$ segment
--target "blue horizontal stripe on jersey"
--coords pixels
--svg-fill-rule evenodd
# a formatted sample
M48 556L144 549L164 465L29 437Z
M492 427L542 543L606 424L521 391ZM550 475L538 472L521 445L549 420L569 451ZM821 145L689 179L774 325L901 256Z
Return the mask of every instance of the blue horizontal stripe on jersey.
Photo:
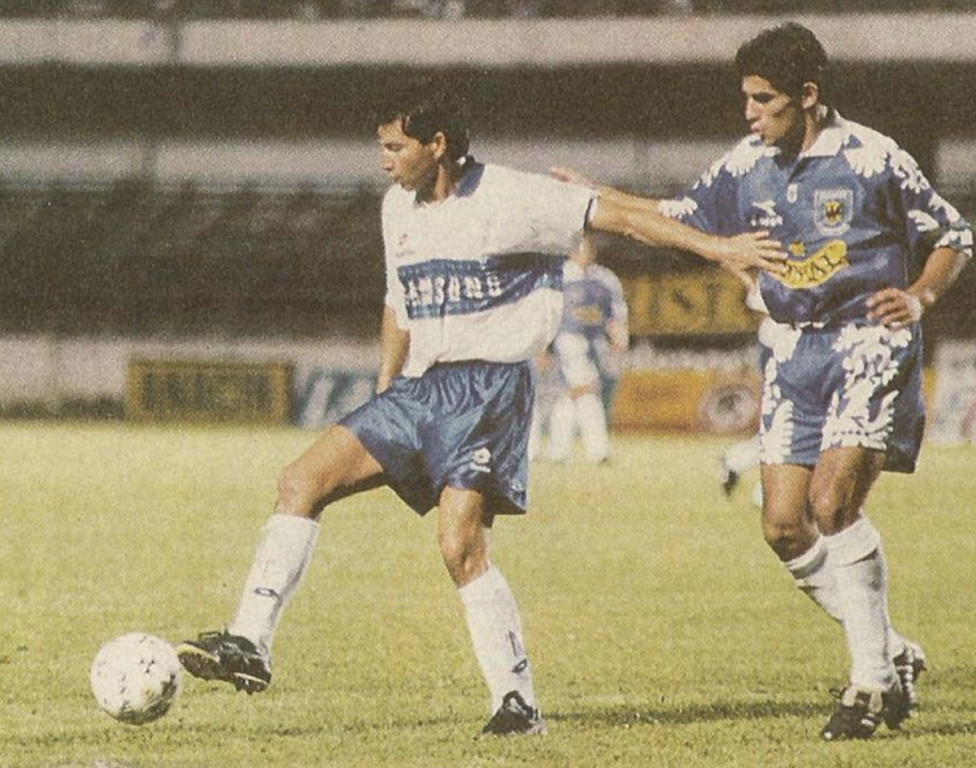
M407 315L412 320L477 313L515 302L539 289L562 290L563 257L537 253L517 253L492 256L476 260L437 259L397 268L397 276L402 285Z

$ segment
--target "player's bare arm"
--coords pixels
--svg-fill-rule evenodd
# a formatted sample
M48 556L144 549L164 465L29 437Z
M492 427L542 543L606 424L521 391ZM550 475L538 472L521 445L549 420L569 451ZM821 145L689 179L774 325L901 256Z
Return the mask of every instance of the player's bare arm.
M709 260L716 261L734 273L752 269L761 269L776 274L786 271L782 264L786 259L779 242L770 239L765 231L743 234L729 239L706 234L668 218L657 211L660 200L637 196L597 182L571 167L559 166L549 170L552 176L562 181L589 187L599 192L600 208L610 209L610 215L618 215L618 211L629 211L629 218L624 214L626 231L610 230L653 245L672 247L691 251ZM594 228L601 228L595 223L591 223ZM672 228L670 224L679 225Z
M890 288L882 289L871 296L867 301L869 319L874 320L890 328L897 329L919 321L926 310L935 304L955 282L963 268L969 262L969 257L963 253L950 248L939 248L931 253L919 278L908 289Z
M728 238L707 234L658 213L657 201L647 198L601 193L598 204L590 223L592 229L622 235L650 245L674 248L693 252L706 259L737 270L757 268L776 274L784 273L787 256L782 250L779 242L770 238L767 231L751 232Z
M377 395L389 387L394 378L400 374L405 363L409 348L410 337L409 332L400 328L397 323L394 309L385 304L382 319L380 349L380 365L377 384Z
M613 199L622 204L634 203L638 204L645 199L656 207L659 201L651 198L643 198L597 182L574 168L566 166L558 166L550 169L550 174L558 180L591 188L599 192L602 198Z

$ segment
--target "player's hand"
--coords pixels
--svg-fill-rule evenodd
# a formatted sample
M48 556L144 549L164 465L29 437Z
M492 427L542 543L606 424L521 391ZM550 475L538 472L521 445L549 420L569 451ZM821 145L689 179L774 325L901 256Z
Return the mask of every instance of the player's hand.
M550 169L550 174L555 178L561 181L579 185L595 189L597 186L596 182L573 168L569 167L558 166Z
M779 241L771 239L768 231L757 231L742 234L729 238L716 238L714 246L706 258L717 261L735 273L752 268L764 270L773 274L784 274L786 270L785 263L789 256L782 251L782 246Z
M894 288L886 288L875 293L867 299L868 319L876 321L892 329L899 329L916 322L920 321L924 310L923 304L919 297L905 290Z

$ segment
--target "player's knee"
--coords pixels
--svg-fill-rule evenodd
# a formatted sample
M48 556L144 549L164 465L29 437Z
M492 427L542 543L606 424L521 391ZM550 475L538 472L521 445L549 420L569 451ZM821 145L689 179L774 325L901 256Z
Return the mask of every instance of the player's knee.
M452 579L458 587L467 584L487 569L487 555L483 547L466 537L443 532L438 539L443 560Z
M276 510L283 513L310 516L315 508L320 496L320 483L312 475L299 465L293 464L285 468L278 477Z
M811 487L809 500L812 513L822 531L827 534L831 534L843 527L844 521L848 515L850 506L850 499L843 489L835 485L822 484Z
M799 521L778 519L764 516L762 523L762 533L767 544L777 555L782 560L788 560L799 556L811 546L815 537L806 525Z

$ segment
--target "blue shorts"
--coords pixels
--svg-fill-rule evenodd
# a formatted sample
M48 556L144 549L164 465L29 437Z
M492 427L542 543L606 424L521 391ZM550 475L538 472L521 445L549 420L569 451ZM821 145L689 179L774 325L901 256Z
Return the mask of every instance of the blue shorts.
M922 358L921 332L918 325L894 331L879 325L848 325L833 327L800 329L784 325L777 327L764 354L764 387L761 429L763 463L814 466L821 452L829 448L855 446L886 452L886 471L914 472L924 427L924 407L921 384Z
M339 422L351 430L384 470L386 483L421 516L437 505L444 487L479 491L486 497L486 509L493 514L520 514L525 512L528 474L528 439L534 393L533 378L529 363L495 363L479 361L438 364L416 378L399 377L383 392Z

